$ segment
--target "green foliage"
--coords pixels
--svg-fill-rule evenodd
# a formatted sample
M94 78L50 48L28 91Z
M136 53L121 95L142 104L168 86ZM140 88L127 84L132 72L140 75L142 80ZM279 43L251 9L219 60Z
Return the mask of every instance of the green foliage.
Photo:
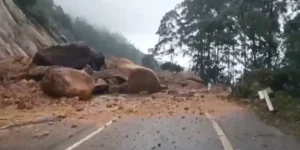
M154 54L160 54L170 45L176 50L184 54L190 55L193 59L193 70L197 72L204 80L212 80L216 83L232 81L233 77L238 73L237 64L242 65L245 71L260 68L266 68L271 69L281 67L280 60L280 55L282 49L279 46L283 40L281 35L284 33L280 30L280 15L285 17L289 5L287 1L273 0L239 0L185 0L176 6L176 8L166 13L162 20L157 33L161 37L155 48ZM187 48L182 47L187 46Z
M292 122L299 122L300 120L300 115L299 117L300 111L300 99L298 98L293 97L288 94L287 94L283 92L276 92L275 95L274 106L275 106L277 110L281 110L276 114L276 117L285 120L283 121Z
M79 18L77 18L73 23L73 27L71 31L77 41L85 41L87 42L97 50L98 50L105 54L120 57L124 57L136 63L141 64L141 60L144 55L144 54L137 49L131 44L130 44L126 38L121 35L117 33L112 33L108 31L105 29L97 29L92 26Z
M179 72L183 71L185 69L183 67L175 63L170 62L166 62L161 65L161 69L164 70Z
M157 71L159 70L159 65L158 63L153 56L154 55L146 55L142 58L141 62L142 60L142 64L143 66L151 69Z
M25 9L29 7L34 6L37 2L37 0L13 0L15 4L17 4L20 8Z

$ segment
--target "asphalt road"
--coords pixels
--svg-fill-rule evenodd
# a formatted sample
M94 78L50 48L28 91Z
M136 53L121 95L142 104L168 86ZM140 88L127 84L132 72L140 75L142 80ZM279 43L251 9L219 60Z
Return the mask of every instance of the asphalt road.
M6 131L0 131L0 149L3 150L68 150L156 150L246 150L299 150L300 144L296 139L291 136L283 134L275 128L264 124L252 113L246 112L244 113L233 113L220 116L214 116L215 119L204 116L193 116L161 117L133 118L119 120L104 128L93 123L81 122L68 120L51 124L45 124ZM40 133L51 131L47 135L36 137L33 133L37 131ZM76 123L77 127L72 128Z

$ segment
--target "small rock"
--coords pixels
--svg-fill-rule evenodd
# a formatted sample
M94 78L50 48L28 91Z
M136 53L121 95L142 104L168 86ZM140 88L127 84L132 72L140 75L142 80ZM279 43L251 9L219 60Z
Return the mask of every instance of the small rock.
M125 108L122 106L118 106L119 111L120 110L123 110Z
M85 116L83 115L81 116L79 116L78 119L84 119Z
M175 95L179 94L179 91L175 89L171 89L167 91L167 94L171 95Z
M201 95L201 98L204 98L204 95Z
M71 128L77 128L79 126L75 124L73 124L72 123Z
M25 106L27 110L30 110L34 108L32 104L30 103L25 103Z
M77 96L73 98L75 100L73 101L78 101L80 98Z
M194 96L190 94L190 92L180 92L178 95L182 97L191 97Z
M184 110L186 110L186 111L190 109L189 107L185 107Z
M26 105L24 101L20 101L17 105L17 109L20 109L21 110L26 108Z
M76 104L72 107L77 111L83 111L85 109L85 105L81 104Z
M126 110L127 115L128 114L133 113L136 111L134 109L130 108Z
M13 103L14 102L10 100L12 99L5 98L2 102L3 105L8 106L12 105Z
M45 132L43 133L34 135L34 138L42 138L47 136L51 133L47 132Z
M175 97L175 101L180 102L186 101L186 98L184 97Z
M66 113L63 113L57 116L59 117L57 118L64 119L68 116L67 115Z
M212 110L207 111L210 113L214 113L216 111Z
M106 106L106 108L112 108L113 106L113 104L111 103L107 103Z
M24 83L25 83L25 84L29 82L25 79L23 79L19 82Z
M119 96L117 98L118 101L125 101L127 99L125 97Z
M29 82L27 83L31 84L35 84L37 82L32 79L31 79L27 81Z
M62 97L58 100L62 101L66 101L68 99L66 97Z
M149 95L149 92L147 91L143 91L138 94L141 96L145 96Z

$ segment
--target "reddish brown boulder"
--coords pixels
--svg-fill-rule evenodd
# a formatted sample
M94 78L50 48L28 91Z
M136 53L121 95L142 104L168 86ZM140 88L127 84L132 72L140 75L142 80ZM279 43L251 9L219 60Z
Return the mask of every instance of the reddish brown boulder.
M95 85L95 83L92 77L87 74L83 71L72 69L70 68L60 67L58 68L50 69L43 78L41 82L41 87L44 92L45 93L51 96L60 97L74 97L78 96L80 99L84 100L89 99L94 89Z
M150 92L148 93L153 93L161 91L161 90L165 88L161 85L159 80L155 73L151 70L147 68L143 67L136 67L138 68L134 68L131 73L128 80L128 92L131 93L139 93L145 91Z

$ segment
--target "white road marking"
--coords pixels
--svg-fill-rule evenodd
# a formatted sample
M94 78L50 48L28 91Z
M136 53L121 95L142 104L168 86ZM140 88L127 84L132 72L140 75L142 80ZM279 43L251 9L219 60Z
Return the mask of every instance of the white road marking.
M105 124L106 125L99 128L95 131L91 133L82 139L75 143L71 146L65 149L68 150L72 150L77 147L84 142L91 138L95 135L100 132L106 127L107 127L112 124L113 121L109 121L109 122Z
M207 117L210 121L212 125L219 137L221 141L224 148L224 150L234 150L231 144L221 128L217 122L216 123L215 117L214 117L208 113L205 113L206 119Z

